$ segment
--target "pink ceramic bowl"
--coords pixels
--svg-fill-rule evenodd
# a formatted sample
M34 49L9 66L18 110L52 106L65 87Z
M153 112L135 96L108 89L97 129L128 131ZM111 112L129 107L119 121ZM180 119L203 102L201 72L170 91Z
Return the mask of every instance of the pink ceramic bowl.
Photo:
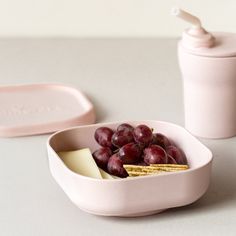
M176 207L183 206L192 203L200 198L207 190L210 180L212 157L212 152L182 127L170 123L159 121L125 121L133 125L145 124L154 129L154 132L159 132L165 134L179 146L183 149L188 159L190 169L185 171L167 173L159 175L109 180L94 179L77 174L68 169L57 154L57 152L73 150L88 147L93 151L98 147L93 137L95 130L101 126L107 126L115 129L121 122L98 124L71 128L53 134L49 139L47 144L50 170L54 178L74 204L84 211L97 215L112 216L139 216L157 213L166 209Z

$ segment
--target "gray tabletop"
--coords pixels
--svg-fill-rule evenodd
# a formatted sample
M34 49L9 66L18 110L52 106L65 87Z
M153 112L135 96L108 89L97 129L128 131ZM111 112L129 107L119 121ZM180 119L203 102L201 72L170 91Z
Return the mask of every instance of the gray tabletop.
M213 151L214 160L211 186L205 196L192 205L168 210L160 214L146 217L130 218L98 217L83 212L73 205L53 179L49 171L46 150L46 140L48 135L6 139L0 138L0 234L5 236L70 235L137 235L236 235L236 138L221 140L201 140ZM95 106L98 122L132 119L155 119L169 121L183 126L183 108L181 78L177 63L176 50L176 39L124 39L120 40L86 39L1 39L0 44L0 84L8 84L45 82L63 82L77 86L86 93Z

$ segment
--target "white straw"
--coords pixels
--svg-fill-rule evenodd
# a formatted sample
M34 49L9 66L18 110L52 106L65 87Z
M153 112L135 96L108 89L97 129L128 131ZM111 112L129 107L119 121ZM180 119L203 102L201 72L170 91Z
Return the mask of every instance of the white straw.
M201 27L201 23L199 19L195 16L177 7L173 7L171 11L171 14L180 18L184 20L185 21L189 22L191 24L195 27L199 28Z

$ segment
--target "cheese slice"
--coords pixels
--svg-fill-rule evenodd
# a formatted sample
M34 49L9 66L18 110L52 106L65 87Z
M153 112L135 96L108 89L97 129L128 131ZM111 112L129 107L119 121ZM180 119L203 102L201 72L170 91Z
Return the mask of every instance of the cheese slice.
M60 152L58 154L68 168L77 173L88 177L96 178L101 179L103 178L99 169L95 162L89 149L90 148L85 148L83 149L78 150L74 151Z
M111 175L113 178L114 179L121 179L121 178L117 176ZM128 176L127 178L129 178Z
M114 177L106 172L100 168L99 168L101 175L103 179L114 179Z

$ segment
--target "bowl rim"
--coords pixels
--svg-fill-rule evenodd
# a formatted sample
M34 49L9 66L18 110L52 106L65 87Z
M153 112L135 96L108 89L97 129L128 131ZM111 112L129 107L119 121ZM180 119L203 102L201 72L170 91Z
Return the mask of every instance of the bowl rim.
M161 178L162 177L174 175L180 175L196 171L210 164L213 160L213 154L211 150L206 146L197 138L193 135L187 130L183 127L179 125L169 122L158 120L145 120L141 119L143 120L129 120L99 123L92 124L88 125L76 126L64 129L56 132L48 137L47 142L47 149L51 151L56 155L58 156L58 159L61 163L68 173L76 177L77 178L82 178L86 180L98 182L117 183L121 181L121 182L128 181L133 181L143 179ZM101 179L93 178L79 174L75 172L68 168L55 151L50 144L52 138L61 133L76 129L79 129L107 125L111 125L125 123L130 123L132 122L138 122L142 123L149 122L157 122L161 124L164 124L174 126L175 128L182 129L186 134L192 138L203 148L208 152L208 156L209 160L204 164L200 166L195 168L191 168L180 172L171 172L163 173L160 175L136 176L138 177L133 178L129 178L107 179ZM48 155L49 157L49 152Z

